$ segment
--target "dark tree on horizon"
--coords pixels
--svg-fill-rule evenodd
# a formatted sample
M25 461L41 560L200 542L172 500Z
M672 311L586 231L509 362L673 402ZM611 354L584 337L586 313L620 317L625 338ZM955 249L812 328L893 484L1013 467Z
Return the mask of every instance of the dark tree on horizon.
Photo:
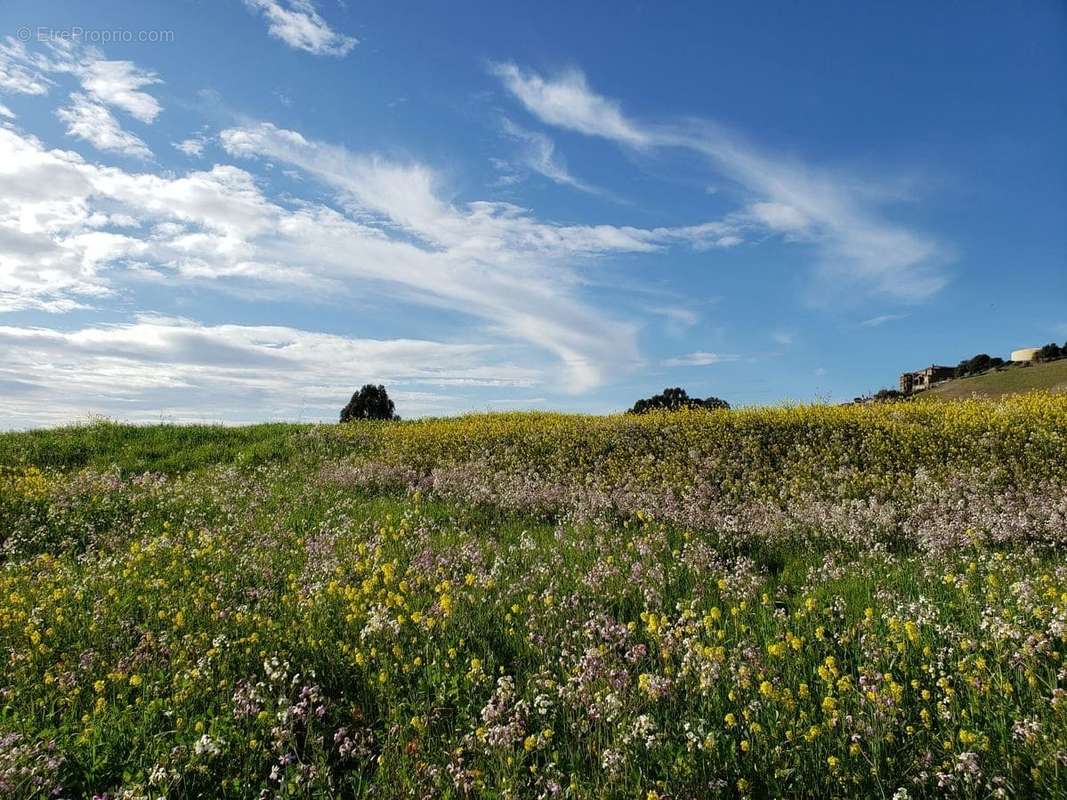
M635 414L640 414L655 410L673 410L703 408L708 410L729 409L729 403L717 397L710 397L703 399L689 397L686 391L678 386L673 388L667 388L661 393L649 398L638 400L628 413Z
M359 390L353 394L349 402L342 410L340 416L340 422L345 423L358 420L398 420L395 410L394 404L383 385L366 384Z

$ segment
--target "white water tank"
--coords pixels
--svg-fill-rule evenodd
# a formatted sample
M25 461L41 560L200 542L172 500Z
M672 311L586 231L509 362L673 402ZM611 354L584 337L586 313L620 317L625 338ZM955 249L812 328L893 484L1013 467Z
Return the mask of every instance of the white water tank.
M1028 347L1030 348L1023 348L1012 351L1010 358L1011 362L1029 362L1034 360L1040 349L1041 348Z

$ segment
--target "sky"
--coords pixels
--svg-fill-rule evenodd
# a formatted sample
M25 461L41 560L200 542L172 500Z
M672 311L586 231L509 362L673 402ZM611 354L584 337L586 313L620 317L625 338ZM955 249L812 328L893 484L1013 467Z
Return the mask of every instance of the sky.
M142 422L333 421L353 391L368 382L385 384L402 417L535 408L600 413L619 411L671 385L743 405L845 400L895 384L900 371L1067 339L1067 10L1063 2L731 3L421 3L324 0L174 0L164 3L5 1L0 8L0 428L25 428L105 417Z

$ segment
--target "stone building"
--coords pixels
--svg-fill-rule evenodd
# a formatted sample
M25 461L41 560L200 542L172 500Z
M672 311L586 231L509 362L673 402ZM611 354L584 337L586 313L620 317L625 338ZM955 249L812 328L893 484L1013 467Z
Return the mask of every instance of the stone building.
M901 393L907 395L924 390L936 383L953 378L955 374L955 368L947 366L932 365L920 371L904 373L900 376L899 389Z

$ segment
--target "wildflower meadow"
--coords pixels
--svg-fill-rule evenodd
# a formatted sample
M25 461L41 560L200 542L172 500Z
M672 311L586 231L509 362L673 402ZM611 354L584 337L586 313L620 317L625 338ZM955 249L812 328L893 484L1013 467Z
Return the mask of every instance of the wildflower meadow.
M1035 394L1007 400L685 412L597 417L544 414L494 414L419 421L235 428L97 424L0 436L0 797L7 798L743 798L1067 798L1067 397Z

